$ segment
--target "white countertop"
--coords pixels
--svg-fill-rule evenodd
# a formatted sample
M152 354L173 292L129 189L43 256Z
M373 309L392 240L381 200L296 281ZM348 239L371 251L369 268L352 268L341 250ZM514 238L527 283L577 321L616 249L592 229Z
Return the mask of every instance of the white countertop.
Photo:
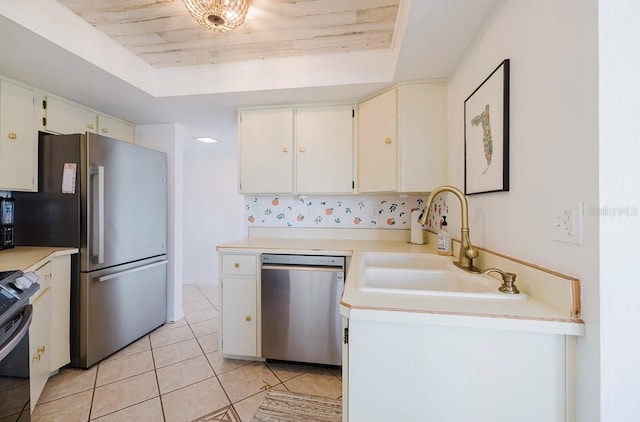
M74 254L79 252L77 248L59 247L45 247L23 246L17 246L13 248L0 250L0 271L20 270L25 271L33 270L35 265L51 256L51 257Z
M254 238L246 238L238 241L218 246L219 252L244 252L267 253L323 255L336 255L349 257L345 286L341 302L341 314L349 318L355 319L424 324L539 332L543 333L567 335L584 335L584 324L582 320L571 318L552 308L541 303L530 297L519 300L431 296L372 292L366 292L359 289L360 282L359 278L361 262L360 254L366 252L435 253L435 245L415 245L400 241L341 240L317 239ZM496 291L501 282L496 279ZM449 257L453 262L455 257Z

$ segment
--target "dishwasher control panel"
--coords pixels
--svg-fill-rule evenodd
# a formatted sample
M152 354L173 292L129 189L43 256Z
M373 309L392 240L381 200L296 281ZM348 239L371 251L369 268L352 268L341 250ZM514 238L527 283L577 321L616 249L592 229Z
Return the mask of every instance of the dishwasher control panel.
M337 267L345 267L345 257L339 256L306 255L267 254L262 254L262 264L287 265L320 266Z

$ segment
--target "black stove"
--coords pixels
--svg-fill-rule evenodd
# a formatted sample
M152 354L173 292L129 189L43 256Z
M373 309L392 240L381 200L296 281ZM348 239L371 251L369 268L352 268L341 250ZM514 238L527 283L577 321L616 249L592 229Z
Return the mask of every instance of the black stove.
M28 304L29 298L40 288L37 282L37 278L32 272L26 275L17 269L12 271L0 271L0 327L4 326L6 322L13 318L24 307ZM0 333L0 345L3 344L4 337L7 332Z
M33 273L24 274L20 271L0 271L0 386L0 420L26 422L31 421L30 383L30 360L28 331L32 316L32 307L29 303L30 297L41 287L37 282L37 276Z

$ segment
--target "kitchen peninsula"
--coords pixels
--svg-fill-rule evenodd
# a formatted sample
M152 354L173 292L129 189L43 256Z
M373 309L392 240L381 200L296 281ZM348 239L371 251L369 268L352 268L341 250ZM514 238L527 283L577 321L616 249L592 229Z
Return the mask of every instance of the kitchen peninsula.
M245 332L257 346L255 354L246 358L260 360L260 272L257 266L262 253L346 256L347 262L345 285L340 304L344 332L343 361L343 377L345 420L416 420L427 413L436 420L542 420L557 421L570 420L575 410L574 396L575 380L573 374L575 338L584 334L584 322L580 319L579 280L483 250L478 263L482 268L499 267L518 275L518 288L523 292L521 298L482 298L372 291L363 288L367 257L409 257L419 259L433 257L451 262L455 258L435 256L434 236L430 233L428 245L414 245L398 240L389 241L273 238L248 238L217 247L222 260L251 256L255 266L251 276L255 282L254 299L256 320L238 322L252 325L253 329ZM223 298L222 324L224 336L225 303ZM496 278L495 293L500 284Z

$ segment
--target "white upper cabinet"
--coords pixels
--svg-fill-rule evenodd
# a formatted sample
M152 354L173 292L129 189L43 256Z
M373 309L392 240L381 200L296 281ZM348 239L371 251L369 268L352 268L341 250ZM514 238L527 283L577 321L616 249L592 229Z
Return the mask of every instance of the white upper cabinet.
M135 134L135 127L131 124L105 115L84 107L50 96L42 98L43 109L41 125L37 128L45 132L60 134L87 133L97 133L108 137L133 143Z
M393 89L363 102L359 106L358 133L359 138L358 147L358 185L360 193L373 192L388 192L397 190L398 133L397 124L397 89Z
M400 85L399 90L398 136L399 142L399 151L398 192L428 192L446 183L447 113L447 95L445 81L438 82Z
M288 107L283 109L270 109L246 110L239 113L239 180L241 193L293 193L293 109Z
M98 113L98 133L105 136L116 139L133 143L135 134L135 129L133 125L126 123Z
M428 192L445 183L446 159L445 153L447 136L446 85L444 81L403 84L361 103L359 109L358 183L360 192Z
M306 108L300 108L296 110L295 122L296 162L296 192L308 194L319 193L353 193L353 107L349 105Z
M240 192L244 194L289 193L352 193L353 186L353 106L340 105L297 108L241 110L239 115L240 171Z
M53 97L46 97L46 102L44 127L46 131L58 134L69 134L90 132L97 133L97 113L93 111Z
M0 81L0 190L37 191L37 133L34 122L34 91L5 81Z

